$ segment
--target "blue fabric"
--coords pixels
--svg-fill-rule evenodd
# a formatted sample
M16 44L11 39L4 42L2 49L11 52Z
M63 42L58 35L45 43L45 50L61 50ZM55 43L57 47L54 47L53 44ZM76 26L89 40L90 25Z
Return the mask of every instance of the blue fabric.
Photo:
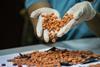
M69 39L78 39L78 38L92 37L96 35L90 30L89 27L87 26L87 24L86 24L87 22L83 22L79 24L77 26L72 29L66 34L62 38L60 38L60 40L66 39L69 40ZM55 9L58 10L59 13L60 13L61 17L63 17L64 13L69 10L72 6L75 5L76 3L84 1L84 0L48 0L49 3L51 4L52 8L54 8ZM97 12L100 12L100 0L95 0L95 2L92 2L93 7L96 9ZM30 1L31 3L33 2L34 3L36 2L36 0L27 0ZM37 0L38 2L39 0ZM29 6L29 3L28 6ZM34 1L34 2L33 1ZM26 4L27 5L27 4Z
M32 5L32 4L37 3L41 1L44 2L48 0L25 0L25 7L26 9Z
M25 6L26 8L30 7L33 3L36 3L40 1L41 0L25 0Z

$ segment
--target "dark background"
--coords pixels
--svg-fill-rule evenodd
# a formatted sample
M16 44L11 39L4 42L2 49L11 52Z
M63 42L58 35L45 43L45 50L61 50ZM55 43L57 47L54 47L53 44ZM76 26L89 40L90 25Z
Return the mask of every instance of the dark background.
M20 12L20 10L24 8L24 0L15 0L17 1L13 0L9 1L8 0L5 0L1 1L1 3L0 7L1 7L0 11L1 15L0 14L1 22L0 21L1 25L0 23L1 31L1 35L0 39L1 39L0 49L4 49L9 48L16 47L20 46L20 41L22 40L20 40L22 35L22 31L23 25L24 21L23 23L23 18L21 16L19 12Z
M23 28L25 23L25 19L23 15L24 11L25 11L24 4L24 0L9 0L11 1L7 0L2 0L0 3L2 3L0 5L1 9L0 7L0 14L1 12L0 17L1 19L0 24L1 22L0 27L0 31L1 29L0 34L1 34L0 38L1 42L0 45L0 49L5 49L10 48L23 46L23 44L32 44L34 43L28 42L24 43L26 42L24 40L22 44L22 42Z
M39 40L37 38L34 34L33 26L30 20L27 10L25 8L25 0L1 0L0 5L0 42L1 40L0 45L0 50L5 49L11 48L24 46L35 45L40 43L42 42L38 42Z

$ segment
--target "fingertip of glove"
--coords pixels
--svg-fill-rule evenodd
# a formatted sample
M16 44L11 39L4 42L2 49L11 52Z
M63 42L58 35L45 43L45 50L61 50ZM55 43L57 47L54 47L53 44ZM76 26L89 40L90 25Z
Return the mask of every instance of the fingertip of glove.
M42 36L42 19L40 18L42 18L40 14L37 24L36 29L37 36L40 37Z
M44 30L43 36L44 40L46 43L49 42L49 32L46 28L46 30Z

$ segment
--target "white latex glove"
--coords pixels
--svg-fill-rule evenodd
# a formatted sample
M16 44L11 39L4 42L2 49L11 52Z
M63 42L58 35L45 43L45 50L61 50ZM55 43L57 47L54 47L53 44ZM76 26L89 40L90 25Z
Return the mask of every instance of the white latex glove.
M68 14L72 14L74 18L66 25L60 29L60 30L57 35L59 37L63 36L65 34L74 26L80 22L85 21L91 20L96 14L96 12L92 6L90 2L86 1L82 2L76 4L65 13Z
M43 17L40 15L44 14L48 14L55 13L55 16L56 14L59 19L60 17L59 13L54 9L45 7L43 8L41 8L36 10L32 12L30 17L33 18L38 17L39 15L39 17L36 28L36 33L38 37L43 37L43 38L45 42L49 42L49 32L46 28L46 30L43 30L42 25L43 21Z

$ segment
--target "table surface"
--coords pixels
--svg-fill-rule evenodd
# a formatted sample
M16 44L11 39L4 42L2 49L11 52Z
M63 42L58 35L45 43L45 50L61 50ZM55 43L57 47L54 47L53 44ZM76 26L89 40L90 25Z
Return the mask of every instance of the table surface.
M6 67L16 67L11 65L13 64L11 63L6 61L9 59L15 58L14 57L19 55L19 53L27 53L34 50L37 51L35 50L40 50L51 49L49 48L56 46L54 47L60 48L64 48L74 50L90 50L96 53L99 53L100 55L100 38L89 38L87 39L82 39L76 40L72 40L60 42L53 44L48 44L50 45L54 45L52 46L48 46L43 44L39 44L31 46L27 46L23 47L14 48L2 50L0 50L0 65L5 63L6 65ZM99 63L100 65L100 61L97 61L97 62L86 64L80 64L69 66L72 67L88 67L88 65L93 64L98 64ZM67 66L63 66L61 67L65 67ZM25 67L27 66L22 66ZM0 67L2 67L1 65Z
M56 47L60 47L74 50L90 50L96 53L99 53L100 55L100 38L85 38L87 39L82 39L72 40L66 41L58 42L54 44L48 44L50 45L54 45L52 46L48 46L43 44L39 44L31 46L27 46L15 48L8 49L0 50L0 56L10 54L22 52L34 50L38 50L47 48L55 46Z

